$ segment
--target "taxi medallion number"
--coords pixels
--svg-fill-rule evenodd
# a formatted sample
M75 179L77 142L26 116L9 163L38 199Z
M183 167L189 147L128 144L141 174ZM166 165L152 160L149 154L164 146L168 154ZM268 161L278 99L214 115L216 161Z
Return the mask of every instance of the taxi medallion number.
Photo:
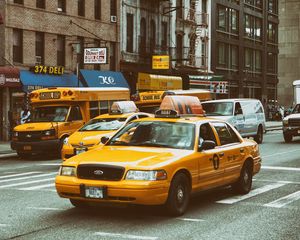
M87 198L91 198L102 199L104 198L103 189L104 188L97 187L93 187L85 186L85 197Z

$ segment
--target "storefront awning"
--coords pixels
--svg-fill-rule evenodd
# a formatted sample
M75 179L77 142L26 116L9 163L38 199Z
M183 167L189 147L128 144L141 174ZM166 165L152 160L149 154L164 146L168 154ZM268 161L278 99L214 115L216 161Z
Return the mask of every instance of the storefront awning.
M77 76L74 74L51 75L45 74L36 74L32 72L25 70L21 70L20 72L20 76L21 82L23 86L23 90L26 92L30 92L34 90L49 87L83 87L83 86L78 80Z
M119 87L128 88L129 90L129 86L126 80L121 72L105 71L85 70L80 70L80 72L83 78L80 79L81 84L85 87Z
M18 68L12 67L0 67L0 87L21 87L20 78L20 72Z

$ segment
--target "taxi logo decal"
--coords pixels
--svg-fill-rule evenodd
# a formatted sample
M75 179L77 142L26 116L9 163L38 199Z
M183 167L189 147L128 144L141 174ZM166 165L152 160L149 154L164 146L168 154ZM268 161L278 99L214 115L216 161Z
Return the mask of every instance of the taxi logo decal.
M105 173L101 170L95 170L94 173L94 175L98 175L99 176L104 174Z
M215 170L217 170L219 167L219 158L217 154L214 154L213 158L212 159L213 165Z

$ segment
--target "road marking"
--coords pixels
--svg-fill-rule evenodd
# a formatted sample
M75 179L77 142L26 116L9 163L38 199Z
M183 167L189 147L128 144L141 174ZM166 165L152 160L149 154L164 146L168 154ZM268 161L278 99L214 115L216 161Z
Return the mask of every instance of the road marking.
M281 183L274 183L276 184L272 184L266 185L260 188L255 189L249 192L248 194L240 196L236 196L222 200L216 201L218 203L228 204L232 204L238 202L252 197L260 194L280 187L285 185L287 184Z
M45 210L58 211L62 211L66 209L56 208L52 208L38 207L27 207L27 209L41 210Z
M154 240L159 238L157 237L141 236L136 235L122 234L113 233L103 232L96 232L93 234L97 236L108 237L114 237L126 239L131 239L148 240Z
M25 182L13 184L6 185L0 186L0 188L5 188L18 186L23 185L34 183L40 182L51 181L52 181L56 178L49 178L40 180Z
M206 220L200 219L186 218L176 218L176 219L185 221L198 222L203 222Z
M278 183L291 184L296 184L296 185L300 184L300 182L286 181L278 181L274 180L262 179L253 179L253 181L260 182L269 182L274 183L274 182Z
M283 167L275 166L263 166L260 168L264 169L273 170L277 170L292 171L300 171L300 168Z
M38 173L42 173L40 172L27 172L27 173L13 174L4 176L0 176L0 179L8 178L13 177L21 176L33 174Z
M298 200L300 199L300 191L296 192L291 194L278 199L272 202L265 204L263 205L267 207L280 208L288 204Z
M8 182L13 181L23 180L28 179L41 177L53 175L57 175L57 172L53 173L41 174L31 176L16 178L10 179L0 180L0 183Z
M20 190L34 190L50 187L54 187L55 185L55 183L49 183L51 184L47 184L30 187L17 189Z
M300 151L300 149L296 149L298 150L294 150L283 152L277 153L264 156L260 156L263 158L267 158L275 156L281 155L285 154L283 155L290 153Z

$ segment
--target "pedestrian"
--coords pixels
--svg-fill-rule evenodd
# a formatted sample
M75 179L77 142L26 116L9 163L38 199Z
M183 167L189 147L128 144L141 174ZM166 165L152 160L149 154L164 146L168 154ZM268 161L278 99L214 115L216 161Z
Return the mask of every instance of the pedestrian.
M31 114L28 108L29 107L24 107L22 111L21 112L20 120L20 124L23 124L29 121L30 121L30 116Z

